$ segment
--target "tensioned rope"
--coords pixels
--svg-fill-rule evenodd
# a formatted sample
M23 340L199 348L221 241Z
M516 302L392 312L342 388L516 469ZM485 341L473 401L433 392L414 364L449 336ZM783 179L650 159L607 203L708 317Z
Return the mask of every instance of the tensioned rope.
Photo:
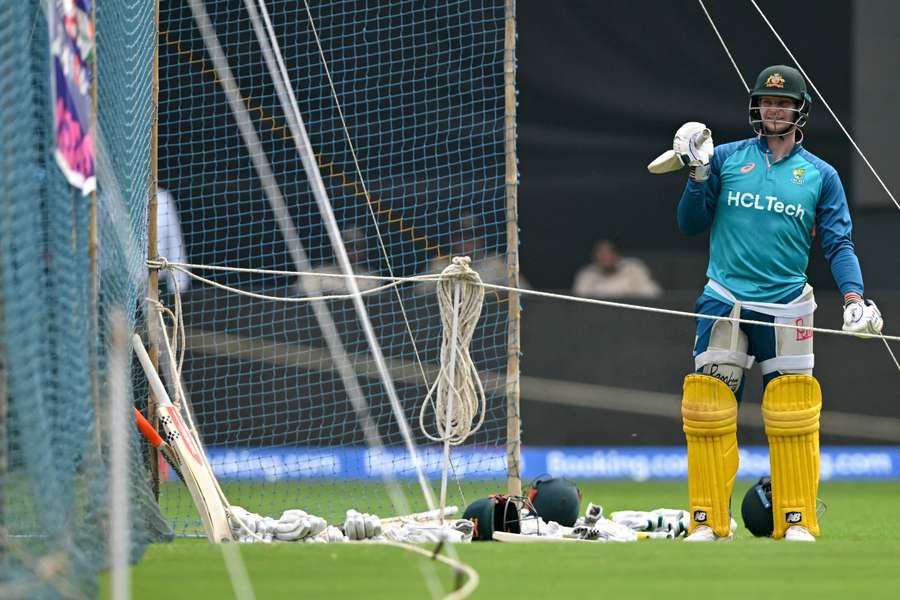
M824 96L815 85L811 79L757 3L756 0L750 0L753 5L759 13L764 22L767 24L773 34L796 65L798 69L816 93L818 97L859 155L863 160L876 179L898 209L900 209L900 205L893 194L862 151L830 106Z
M511 292L566 301L667 315L762 326L815 332L825 334L863 338L881 339L900 342L900 336L877 334L855 333L840 330L783 323L777 323L725 316L708 315L687 311L626 303L609 300L579 297L558 293L512 287L482 282L481 286L487 289L505 292ZM168 269L186 273L191 278L206 284L234 293L259 299L280 302L300 303L322 300L349 299L353 296L349 294L339 294L315 297L281 297L251 292L220 283L194 273L191 269L261 274L265 275L331 277L344 278L344 275L317 273L298 273L291 271L257 269L168 262L163 260L147 261L150 268ZM380 280L388 283L359 293L363 296L374 294L394 286L425 281L437 282L442 279L441 273L407 277L393 277L353 275L357 279Z

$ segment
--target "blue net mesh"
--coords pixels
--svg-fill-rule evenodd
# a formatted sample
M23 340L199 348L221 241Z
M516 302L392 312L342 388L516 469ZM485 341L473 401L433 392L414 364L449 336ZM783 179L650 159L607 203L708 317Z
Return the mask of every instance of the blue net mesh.
M484 281L507 283L504 74L504 2L339 1L313 4L273 1L266 5L335 215L356 274L405 277L442 270L451 255L469 255ZM379 479L386 470L410 487L408 497L421 499L401 437L351 301L330 299L327 304L387 448L382 456L370 452L310 305L246 297L183 278L180 282L187 338L183 382L212 462L232 502L267 515L295 506L335 520L346 508L391 513ZM291 217L293 232L317 273L338 273L336 259L248 15L240 4L212 0L205 5L261 144L246 148L188 4L168 3L160 14L159 179L172 216L159 218L160 255L202 265L297 271L250 156L260 152L269 162ZM413 425L438 363L442 328L432 282L369 295L365 302L396 384L407 420ZM507 324L509 309L506 296L490 292L472 345L473 357L489 389L485 425L452 456L463 487L451 483L451 503L464 503L462 496L505 490ZM304 296L296 275L195 271L218 283L278 298ZM162 505L178 533L197 533L199 521L179 483L162 483ZM428 476L440 476L440 448L428 445L416 426L416 441L423 446ZM322 279L325 292L346 293L342 280ZM163 298L171 307L174 282L170 274L163 282ZM327 64L346 121L345 130L325 69ZM313 24L320 37L323 59L313 34ZM358 157L358 172L348 135Z
M48 29L41 2L3 2L0 17L0 181L2 192L0 219L0 596L37 598L88 597L96 592L96 572L106 564L107 480L102 412L106 402L106 316L114 306L124 309L134 322L136 304L146 283L140 269L146 252L145 218L149 181L150 80L154 37L153 0L124 2L100 1L97 10L97 37L104 49L99 58L99 147L108 142L113 149L97 170L100 189L98 196L97 289L92 285L91 198L68 185L53 158L53 122L49 96ZM140 557L148 541L172 535L151 496L140 444L132 431L130 491L134 521L132 557ZM129 226L115 233L109 225L112 215L126 215Z

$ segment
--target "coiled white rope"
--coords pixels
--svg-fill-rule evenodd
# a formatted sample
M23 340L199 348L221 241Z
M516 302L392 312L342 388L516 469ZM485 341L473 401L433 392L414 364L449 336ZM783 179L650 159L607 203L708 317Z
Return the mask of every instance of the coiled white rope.
M437 288L438 300L443 328L439 372L421 405L419 417L420 430L429 439L436 442L446 442L453 446L461 444L483 424L486 410L485 392L476 367L470 356L469 347L480 317L484 299L484 288L480 276L470 266L470 257L455 257L449 266L443 270ZM429 432L425 422L429 407L433 409L435 433Z

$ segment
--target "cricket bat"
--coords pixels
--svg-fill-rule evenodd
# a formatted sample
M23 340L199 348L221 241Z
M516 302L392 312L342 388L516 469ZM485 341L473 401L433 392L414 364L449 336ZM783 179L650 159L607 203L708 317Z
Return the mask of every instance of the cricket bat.
M413 513L406 515L390 517L380 519L382 525L387 524L413 522L423 523L440 521L442 517L446 518L456 514L459 508L455 506L448 506L443 509L443 514L439 508L431 510L417 513Z
M226 510L218 491L217 483L202 447L185 424L177 408L172 402L138 335L133 335L133 347L150 385L158 401L158 414L166 443L172 448L174 457L179 466L182 479L187 487L200 516L209 541L213 543L228 542L233 541Z
M133 408L136 426L147 442L157 449L164 458L169 466L175 471L181 481L185 481L181 471L180 465L172 447L167 444L149 422L137 408Z
M567 537L554 537L533 535L510 533L511 532L494 531L492 535L493 540L502 542L513 543L552 543L585 542L589 542L593 543L593 541L583 539Z

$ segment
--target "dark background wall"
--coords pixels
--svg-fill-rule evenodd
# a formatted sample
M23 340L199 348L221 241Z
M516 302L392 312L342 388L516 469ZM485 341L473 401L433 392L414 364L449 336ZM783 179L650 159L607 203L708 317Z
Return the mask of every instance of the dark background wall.
M706 247L706 236L687 238L677 231L674 211L686 178L682 175L652 176L646 172L646 163L670 146L672 134L684 121L697 120L710 126L718 143L752 136L747 120L747 94L696 1L613 0L601 2L570 0L555 3L519 2L518 11L519 156L521 163L520 210L523 272L536 287L569 288L576 268L587 260L593 240L603 237L618 239L624 252L646 256L655 274L691 275ZM758 2L837 115L853 132L854 62L855 38L866 34L854 27L854 2L827 0L799 14L774 1ZM896 207L883 201L861 205L853 195L852 176L872 178L870 174L851 171L852 147L817 97L813 103L806 147L839 169L854 212L856 243L869 289L898 288L900 263L890 241L900 225ZM751 86L758 72L767 65L791 61L750 3L709 0L706 4L744 77ZM810 268L810 280L818 289L834 287L820 250L816 246ZM891 86L890 77L875 78L880 60L889 66L891 53L886 50L880 58L876 52L867 53L868 87ZM861 110L858 119L880 123L891 118L886 110L873 117ZM897 45L897 32L880 36L882 46ZM859 10L868 14L878 9L863 2ZM670 281L679 288L690 288L694 282ZM878 155L883 170L892 164Z
M717 143L748 137L747 93L695 0L569 0L550 3L523 0L518 3L518 150L521 176L519 202L522 271L534 288L567 290L597 238L617 239L624 253L642 256L666 291L658 306L689 311L704 281L707 236L685 237L677 231L674 212L686 175L650 176L645 164L671 145L672 132L685 121L700 120L712 128ZM692 321L528 298L523 310L522 410L526 444L679 444L679 386L691 363ZM209 77L189 14L177 7L163 12L164 49L161 124L161 180L178 198L189 254L195 262L236 264L242 256L267 256L267 268L290 268L284 248L271 223L249 220L225 200L264 202L249 162L238 151L222 159L218 147L241 149L240 139L196 138L194 143L211 167L195 172L167 147L179 148L193 139L187 129L235 134L214 80ZM854 132L858 127L873 146L873 163L893 182L894 69L900 37L872 15L896 16L900 3L824 0L802 10L769 0L759 2L832 108ZM426 124L410 120L395 137L378 119L378 102L362 102L372 109L364 131L389 138L407 153L408 174L373 168L372 193L403 218L385 226L389 244L405 256L398 275L418 274L439 246L445 251L460 209L477 208L493 247L505 244L502 139L495 128L473 137L471 122L461 118L452 151L465 165L485 163L479 180L442 161L416 162L419 146L403 143L411 132L434 139ZM311 318L298 307L259 307L240 299L222 300L215 292L191 290L186 307L194 330L187 342L190 393L211 402L228 444L241 437L242 418L226 418L229 395L269 394L283 398L283 412L238 417L259 419L291 443L315 443L284 424L289 410L297 410L293 391L308 378L339 399L326 380L330 362L309 347L298 361L288 345L307 343L305 339L278 339L282 363L260 355L238 355L218 338L203 338L203 317L255 338L274 337L275 321L296 319L303 336L316 340ZM817 372L826 391L823 442L900 443L896 369L881 344L818 335L816 344ZM869 291L883 307L889 332L894 332L900 308L900 258L894 242L900 229L900 214L871 183L872 175L855 168L851 146L816 94L806 137L808 148L839 169L850 198L857 247ZM749 2L706 0L708 6L745 79L751 83L763 66L791 62ZM282 182L302 236L314 240L313 261L331 258L292 146L273 134L266 148L280 160ZM815 246L809 272L819 300L818 326L839 327L840 301L820 250ZM478 53L494 57L502 50L502 28L480 30L467 52L446 48L447 56L479 64ZM742 413L744 441L763 442L758 416L760 374L752 372ZM338 212L347 224L368 218L357 195L329 180ZM297 70L318 60L293 19L282 21ZM265 114L279 115L266 78L249 68L236 72L252 98L264 98ZM403 93L403 77L419 67L398 67L382 84L416 108L428 101L427 90ZM408 357L396 313L388 309L374 318L385 328L385 346ZM413 308L426 335L440 330L435 306ZM322 140L340 138L335 115L318 115ZM246 32L220 1L219 26ZM403 237L400 223L426 235L430 247ZM316 106L328 99L322 85L304 101ZM503 347L491 359L477 359L486 372L506 355ZM194 105L192 85L204 90L208 105ZM502 97L496 94L487 105L502 120ZM502 76L498 61L492 59L491 90ZM232 42L240 52L250 43L235 33ZM494 306L494 323L503 323L504 307ZM422 394L411 385L404 393L415 402ZM360 57L376 63L377 45ZM441 124L448 113L440 107L433 118ZM452 88L457 83L446 77L434 84ZM486 104L481 91L466 99ZM226 245L246 234L246 245ZM453 6L438 4L452 18ZM229 177L212 177L220 167ZM499 2L483 3L496 12Z

